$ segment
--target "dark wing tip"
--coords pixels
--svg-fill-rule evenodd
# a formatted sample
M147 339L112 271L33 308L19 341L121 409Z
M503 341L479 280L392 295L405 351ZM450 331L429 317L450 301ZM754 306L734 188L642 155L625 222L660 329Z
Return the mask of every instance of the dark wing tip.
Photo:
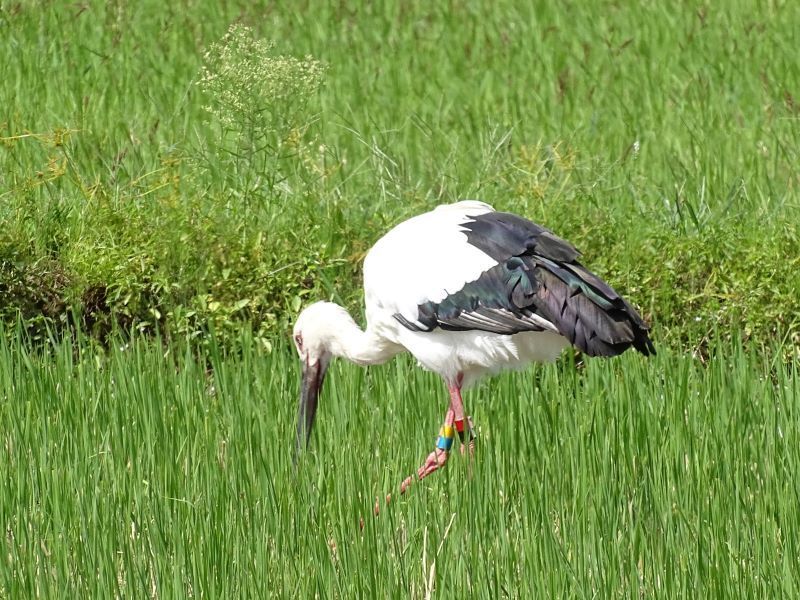
M657 355L655 347L650 337L647 329L641 329L637 331L637 335L633 342L633 345L635 349L645 356Z

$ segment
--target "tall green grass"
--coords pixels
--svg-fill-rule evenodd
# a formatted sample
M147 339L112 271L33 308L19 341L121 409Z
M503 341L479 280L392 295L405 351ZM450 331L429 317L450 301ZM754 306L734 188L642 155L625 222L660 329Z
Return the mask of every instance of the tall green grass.
M0 521L6 530L0 554L0 597L129 596L183 597L542 596L788 597L798 594L798 380L800 253L797 183L800 70L793 44L800 15L797 2L569 3L467 0L359 2L101 2L0 2L0 321L21 321L28 334L0 334ZM282 335L303 303L326 296L360 308L360 259L385 228L418 211L463 197L477 197L542 222L583 249L587 263L635 303L652 323L659 356L549 366L489 380L467 396L481 434L472 465L460 457L373 518L373 499L395 489L430 450L446 404L441 384L404 358L370 371L336 364L328 379L315 436L296 473L291 464L298 373ZM206 51L234 22L251 28L254 38L274 42L276 54L317 59L327 66L320 90L303 97L303 115L276 119L281 155L226 157L232 139L198 82ZM114 341L113 327L164 338Z
M294 473L291 460L298 372L293 355L283 347L268 355L246 335L234 357L211 348L203 356L138 341L100 355L80 343L60 343L44 354L32 354L15 342L0 342L0 426L5 484L0 493L0 516L5 532L0 559L0 596L309 597L443 597L456 593L480 597L788 597L798 594L798 427L799 378L795 366L770 362L735 345L717 346L711 364L665 350L650 360L628 354L615 361L592 360L577 368L571 360L493 379L465 396L481 435L473 462L455 454L448 466L372 517L374 498L390 491L429 453L447 402L441 382L404 359L369 371L337 362L329 375L312 444Z
M98 2L80 4L19 2L0 12L4 42L0 47L0 281L9 291L0 301L2 315L60 323L64 307L76 307L102 335L114 320L127 327L199 335L212 322L220 336L236 322L251 323L265 340L284 330L300 305L312 297L337 296L352 307L359 303L359 260L377 237L398 220L442 202L479 196L501 209L518 211L556 230L585 252L587 262L628 295L658 327L662 343L702 349L711 333L743 325L745 336L764 344L779 335L797 336L800 239L796 177L800 72L791 44L800 15L797 2L660 3L528 3L511 0L340 2ZM311 55L327 66L324 82L302 119L284 114L294 147L275 161L228 159L212 150L221 138L219 120L203 108L217 102L198 86L205 51L220 40L233 22L249 26L256 38L275 43L275 53L296 57Z

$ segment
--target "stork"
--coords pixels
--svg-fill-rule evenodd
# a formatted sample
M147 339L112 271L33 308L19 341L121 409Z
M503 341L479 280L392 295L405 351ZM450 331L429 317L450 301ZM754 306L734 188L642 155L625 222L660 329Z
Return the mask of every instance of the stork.
M412 354L421 366L442 376L449 392L449 405L434 448L417 471L400 483L401 492L446 464L457 432L463 448L475 438L472 423L465 413L461 391L481 377L506 369L523 368L531 362L551 362L570 344L591 356L615 356L632 347L645 355L655 354L647 326L635 309L605 282L578 262L579 251L549 230L513 213L498 212L483 202L467 200L443 206L400 223L383 236L366 255L363 267L367 327L363 331L343 307L329 302L316 302L301 311L292 334L302 365L295 459L308 441L313 427L324 376L332 357L342 357L361 366L379 364L406 350Z

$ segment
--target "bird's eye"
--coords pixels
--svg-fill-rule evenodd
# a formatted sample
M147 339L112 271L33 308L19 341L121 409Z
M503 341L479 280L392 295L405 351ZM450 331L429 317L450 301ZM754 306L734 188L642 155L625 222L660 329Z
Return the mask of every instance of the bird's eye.
M302 335L299 334L294 336L294 339L297 346L298 350L302 351L303 347L303 340Z

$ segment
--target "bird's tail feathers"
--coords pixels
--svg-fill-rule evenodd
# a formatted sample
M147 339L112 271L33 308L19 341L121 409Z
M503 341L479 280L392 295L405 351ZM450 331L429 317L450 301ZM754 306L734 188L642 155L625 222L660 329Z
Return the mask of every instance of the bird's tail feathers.
M632 346L644 355L655 354L655 349L648 335L649 328L634 308L614 291L608 284L576 262L559 263L538 257L538 265L533 271L539 285L534 301L538 312L555 324L560 333L569 339L571 343L583 352L592 356L616 356Z

